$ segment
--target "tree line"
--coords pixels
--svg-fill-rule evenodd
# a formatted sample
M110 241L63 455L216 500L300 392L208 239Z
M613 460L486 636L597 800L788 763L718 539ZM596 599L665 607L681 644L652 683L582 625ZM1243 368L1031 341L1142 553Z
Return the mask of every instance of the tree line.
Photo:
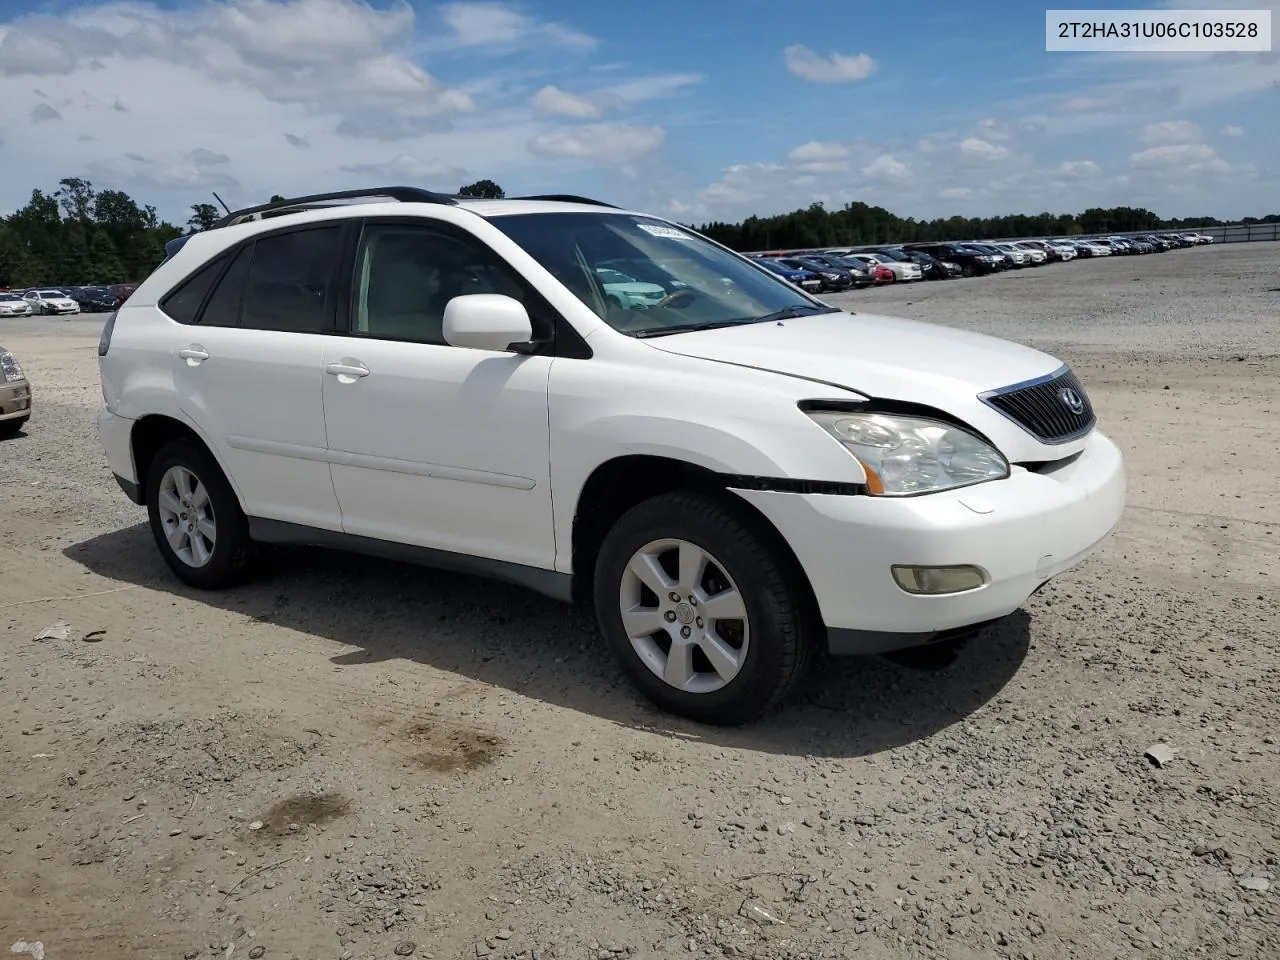
M213 228L224 212L212 203L192 203L188 221L181 227L160 219L153 205L141 205L122 190L97 189L85 178L63 178L52 192L34 188L29 202L8 217L0 218L0 289L62 284L80 286L142 281L165 257L164 244L176 237ZM458 195L493 198L504 197L503 189L491 180L482 180L460 187ZM286 199L277 193L270 201Z
M1211 217L1164 219L1148 209L1128 207L1090 208L1079 214L1042 214L968 218L957 216L927 220L900 217L881 207L854 201L837 210L828 210L820 202L791 212L768 217L751 216L739 223L712 221L694 229L734 249L742 251L808 248L954 240L973 240L1049 236L1072 236L1143 231L1193 229L1232 223ZM1243 223L1280 223L1280 213L1260 218L1244 218Z
M141 281L163 260L165 243L184 234L210 229L223 215L213 203L192 203L190 217L182 227L160 220L153 205L140 205L124 191L94 188L87 178L63 178L52 192L33 189L29 203L0 221L0 288L61 284L83 285ZM1079 214L1040 214L974 218L956 217L922 220L899 217L883 208L854 201L835 211L818 204L770 217L751 216L739 223L713 221L694 228L731 248L744 251L862 245L919 241L977 239L1030 236L1067 236L1144 230L1189 229L1222 225L1226 221L1205 217L1167 220L1142 207L1090 208ZM459 188L458 196L500 199L506 194L496 182L485 178ZM1280 213L1258 218L1244 218L1243 223L1280 223ZM271 201L285 199L277 193Z

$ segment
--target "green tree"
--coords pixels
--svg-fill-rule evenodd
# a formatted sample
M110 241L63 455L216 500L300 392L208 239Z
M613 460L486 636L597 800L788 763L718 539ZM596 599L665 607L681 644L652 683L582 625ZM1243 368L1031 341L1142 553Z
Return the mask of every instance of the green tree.
M187 225L192 233L210 230L221 218L218 210L214 205L207 203L197 203L191 205L192 214L187 221Z
M495 182L489 179L483 179L459 188L458 196L463 197L485 199L504 199L506 195L504 190Z
M94 233L89 245L88 256L90 265L88 278L90 282L111 282L127 276L122 259L110 235L104 230L98 228Z
M59 188L54 194L68 218L87 223L91 220L96 200L96 194L89 180L79 178L63 178L59 183Z

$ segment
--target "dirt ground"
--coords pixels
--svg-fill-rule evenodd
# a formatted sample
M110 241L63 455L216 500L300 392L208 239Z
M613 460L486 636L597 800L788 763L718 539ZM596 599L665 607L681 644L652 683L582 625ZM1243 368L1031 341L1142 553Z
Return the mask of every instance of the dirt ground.
M1130 508L1112 541L942 668L928 672L880 660L828 662L787 710L750 728L710 730L656 713L637 698L596 639L590 613L477 579L316 551L277 552L261 581L225 594L196 594L167 575L138 509L114 487L93 432L99 397L94 350L101 319L0 322L0 343L17 353L33 380L36 414L25 434L0 446L0 950L39 940L48 960L220 958L701 958L1280 957L1280 590L1280 507L1274 463L1280 402L1280 244L1256 244L1052 266L992 278L876 290L839 298L855 309L944 321L1043 345L1075 364L1130 467ZM1158 742L1174 752L1160 768L1143 757Z

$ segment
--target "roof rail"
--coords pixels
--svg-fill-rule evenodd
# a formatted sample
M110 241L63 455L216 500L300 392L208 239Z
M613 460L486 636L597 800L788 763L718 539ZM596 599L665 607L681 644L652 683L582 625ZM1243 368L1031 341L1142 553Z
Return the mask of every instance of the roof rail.
M279 200L234 211L214 224L214 229L252 220L292 213L327 205L329 201L387 198L401 202L455 205L456 201L447 195L415 187L399 186L388 186L317 194Z
M509 198L517 200L550 201L572 203L577 203L605 207L613 209L621 209L615 205L577 195L559 194L552 194L548 195L539 195L516 197Z

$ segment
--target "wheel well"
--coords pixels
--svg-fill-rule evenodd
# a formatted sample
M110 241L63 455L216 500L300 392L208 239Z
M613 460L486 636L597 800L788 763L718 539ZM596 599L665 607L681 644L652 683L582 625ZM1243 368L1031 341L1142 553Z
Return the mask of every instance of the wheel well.
M190 439L207 450L203 440L187 425L175 419L161 415L149 415L138 420L131 430L131 445L138 486L138 494L142 502L146 503L146 484L151 464L158 452L168 443L177 439Z
M616 458L598 466L588 478L579 496L572 531L573 585L574 599L581 602L590 598L596 560L605 536L619 518L631 508L650 498L678 490L707 493L730 499L734 506L752 516L790 566L813 611L818 609L809 581L790 546L769 520L752 505L729 491L723 476L705 468L676 459L647 455L633 455Z

